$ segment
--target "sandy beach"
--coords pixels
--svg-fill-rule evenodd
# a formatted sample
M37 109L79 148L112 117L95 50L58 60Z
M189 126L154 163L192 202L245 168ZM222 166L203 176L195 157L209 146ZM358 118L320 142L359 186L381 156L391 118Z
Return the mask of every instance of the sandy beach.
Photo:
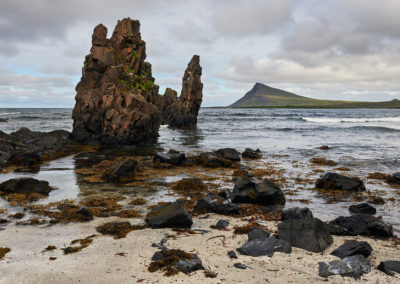
M392 246L390 240L379 240L363 237L334 237L334 243L321 254L294 248L292 254L276 253L271 258L267 256L253 257L238 254L238 259L230 259L227 255L228 250L235 250L247 241L247 235L233 235L233 227L237 225L246 225L246 221L230 217L223 217L231 223L227 231L213 229L209 227L215 224L222 216L210 214L208 219L194 218L192 229L200 229L210 231L203 234L179 234L169 229L147 229L130 232L126 238L114 239L110 236L104 236L95 231L95 226L118 218L98 218L89 223L77 223L47 227L10 227L0 232L1 244L12 249L1 262L0 271L0 283L174 283L312 283L327 282L326 278L318 276L318 261L328 262L338 258L329 254L347 239L366 240L374 249L369 259L373 270L357 281L350 277L330 276L328 283L395 283L400 280L400 276L391 277L374 268L383 260L400 258L400 249ZM153 242L158 244L165 235L177 235L168 239L166 246L173 249L180 249L199 255L205 268L209 268L218 274L216 278L206 278L202 269L187 275L181 273L168 277L161 272L149 273L148 268L152 256L158 249L151 246ZM91 245L74 254L64 255L61 248L69 245L72 240L85 237L96 234ZM237 261L249 267L244 270L233 267ZM263 222L268 228L276 229L276 222ZM58 248L52 251L42 252L49 244ZM130 219L132 224L140 223L140 219ZM55 260L48 259L55 256Z

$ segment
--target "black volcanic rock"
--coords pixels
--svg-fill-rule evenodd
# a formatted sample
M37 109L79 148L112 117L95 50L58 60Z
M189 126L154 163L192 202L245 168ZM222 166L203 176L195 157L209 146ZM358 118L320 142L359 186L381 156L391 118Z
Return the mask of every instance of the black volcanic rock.
M310 219L294 219L282 222L278 226L278 235L279 239L287 241L292 246L304 249L313 252L321 252L325 250L333 241L333 239L323 222L316 218Z
M376 208L367 203L360 203L362 204L357 204L349 206L349 211L354 214L367 214L374 215L376 212Z
M368 257L372 252L372 248L368 243L364 241L348 240L343 244L332 252L331 253L331 254L340 258L342 258L359 254L363 255L364 257Z
M392 226L387 224L381 220L373 216L368 215L364 214L357 214L347 217L341 216L335 219L328 224L340 227L344 229L339 235L360 235L380 237L385 238L393 236L393 230Z
M246 176L237 179L232 193L232 201L236 203L249 203L263 205L281 205L285 204L285 197L281 189L273 182L269 180Z
M158 206L152 209L146 216L145 221L150 227L155 228L190 228L193 224L191 215L183 208L180 202L170 202Z
M321 189L334 190L357 191L365 191L366 189L364 184L363 181L358 178L349 177L335 173L327 173L317 180L316 184L316 188Z
M194 55L189 63L182 79L182 89L179 98L177 97L177 93L170 89L166 89L164 96L164 102L162 112L162 122L174 128L192 127L197 125L197 117L202 101L203 94L202 93L203 85L201 82L202 69L200 65L200 58L198 55Z

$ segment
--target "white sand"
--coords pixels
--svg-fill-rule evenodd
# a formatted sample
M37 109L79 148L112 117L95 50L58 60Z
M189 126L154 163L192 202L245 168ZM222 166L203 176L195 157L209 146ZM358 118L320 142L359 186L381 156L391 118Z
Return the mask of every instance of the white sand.
M21 227L10 226L0 232L0 246L12 248L0 263L0 283L312 283L327 282L324 278L318 276L318 261L328 262L337 258L328 254L348 239L367 240L374 249L370 258L372 271L357 281L339 276L330 276L327 283L400 283L400 276L390 277L375 269L381 260L400 260L400 249L386 246L391 242L360 237L334 237L334 243L322 254L312 253L301 249L293 248L292 254L275 253L272 258L266 256L258 257L243 256L238 253L239 260L231 260L227 255L227 251L236 249L247 241L247 235L233 236L233 230L227 231L215 230L208 228L222 218L230 221L230 230L235 225L247 223L237 219L210 214L210 219L195 218L193 228L210 229L211 233L179 236L174 240L170 238L166 245L170 248L177 248L198 254L205 266L218 273L217 278L206 278L203 271L197 271L189 275L181 274L169 277L163 276L162 272L149 273L147 269L153 254L159 249L151 247L152 242L158 243L167 234L177 234L168 229L130 231L126 238L116 240L111 237L98 234L95 230L95 226L118 218L98 218L93 222L43 227L35 227L31 226ZM61 247L68 246L71 240L88 236L95 233L98 235L90 246L77 253L64 255ZM235 262L242 262L253 269L242 270L232 267ZM41 253L49 244L57 246L57 250ZM225 235L225 248L221 237L207 240L218 235ZM276 229L276 223L265 223L271 228ZM132 219L130 223L139 223L140 219ZM49 260L50 255L58 258L53 261ZM127 257L115 255L124 252Z

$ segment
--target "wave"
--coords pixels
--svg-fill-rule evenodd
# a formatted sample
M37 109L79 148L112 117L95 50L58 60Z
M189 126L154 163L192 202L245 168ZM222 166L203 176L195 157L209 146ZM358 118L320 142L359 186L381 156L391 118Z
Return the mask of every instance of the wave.
M390 117L370 118L322 118L306 117L302 117L302 120L309 122L322 123L355 123L376 122L400 122L400 117Z
M0 115L12 115L19 114L22 112L2 112L4 113L0 113Z

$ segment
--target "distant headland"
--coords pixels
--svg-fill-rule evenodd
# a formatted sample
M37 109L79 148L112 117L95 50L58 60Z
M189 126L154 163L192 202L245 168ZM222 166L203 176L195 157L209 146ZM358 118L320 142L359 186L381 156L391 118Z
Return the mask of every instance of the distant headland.
M314 99L298 95L279 89L270 87L260 83L256 83L250 91L245 94L242 98L227 107L234 108L400 108L400 100L396 99L389 101L377 102L355 101L328 100Z

